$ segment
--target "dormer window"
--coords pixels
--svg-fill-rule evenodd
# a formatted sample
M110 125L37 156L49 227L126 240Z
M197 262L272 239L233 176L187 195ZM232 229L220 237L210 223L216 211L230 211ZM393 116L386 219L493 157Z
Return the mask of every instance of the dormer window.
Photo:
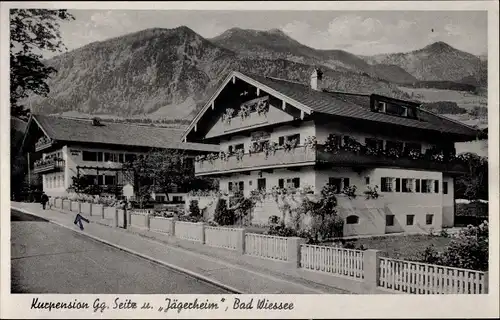
M417 111L416 107L409 104L407 104L397 101L389 100L385 101L381 101L376 97L372 97L372 111L375 112L384 113L401 117L405 117L415 119L417 119Z
M385 102L377 101L376 102L374 107L374 111L377 112L386 112L386 104Z
M408 113L407 107L392 103L387 103L386 105L385 112L388 114L399 116L407 117Z

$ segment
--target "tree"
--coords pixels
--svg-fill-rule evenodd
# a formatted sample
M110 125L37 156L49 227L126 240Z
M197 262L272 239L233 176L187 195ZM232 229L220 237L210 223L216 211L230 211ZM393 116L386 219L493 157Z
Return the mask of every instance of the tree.
M465 198L469 200L488 199L488 162L487 158L478 155L474 153L463 153L458 156L466 166L467 172L457 178L455 192L455 198Z
M47 96L50 91L49 87L46 81L56 70L52 67L46 65L42 60L42 51L58 52L62 52L66 49L60 38L59 22L64 21L74 20L74 17L65 10L29 9L10 9L10 92L11 112L12 116L25 117L29 114L30 110L24 108L20 101L31 93L43 96Z
M187 184L194 179L194 169L192 166L192 162L187 160L188 158L184 152L176 150L168 150L162 149L160 150L153 150L147 154L137 157L134 161L124 164L124 169L133 171L136 190L141 192L137 193L141 203L146 197L153 192L158 192L165 193L168 202L169 194L174 187L181 187Z

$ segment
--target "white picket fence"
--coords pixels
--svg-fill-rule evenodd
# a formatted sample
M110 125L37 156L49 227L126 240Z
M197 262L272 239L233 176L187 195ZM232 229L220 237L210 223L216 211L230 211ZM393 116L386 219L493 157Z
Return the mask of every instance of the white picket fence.
M258 257L271 259L283 261L287 261L288 252L287 237L282 237L250 233L245 234L245 253L249 255Z
M486 278L484 273L480 271L448 267L422 263L386 258L380 258L380 269L379 286L390 290L413 294L476 294L485 293L486 287Z
M361 279L364 277L363 266L363 251L324 246L310 245L301 245L301 257L300 266L305 269L315 271L319 271L337 275L346 276Z
M243 229L231 228L205 226L205 244L210 246L224 248L234 250L238 250L238 238Z
M176 221L175 224L175 236L182 239L190 240L199 242L203 241L202 237L203 237L202 231L203 225L201 224L189 222L181 221Z

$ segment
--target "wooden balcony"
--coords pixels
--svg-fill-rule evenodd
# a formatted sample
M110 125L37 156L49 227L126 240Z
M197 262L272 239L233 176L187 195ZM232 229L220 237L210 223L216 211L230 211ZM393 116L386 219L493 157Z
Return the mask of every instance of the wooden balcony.
M35 162L34 166L33 173L46 173L60 171L64 170L65 165L65 161L64 160L54 159L49 159L51 160L46 160L38 162Z
M393 168L416 169L435 171L450 173L463 173L467 171L463 164L456 161L444 162L434 161L422 159L411 159L406 157L394 158L377 155L370 155L342 150L338 150L335 152L328 152L318 146L317 155L317 162L320 163L333 164L337 166L362 167L370 168L379 167Z
M267 155L263 152L248 154L249 153L243 154L241 158L239 158L235 155L230 156L226 159L204 160L205 161L195 163L195 169L196 175L202 175L240 171L264 169L298 165L310 165L315 163L316 159L316 150L300 146L286 152L284 149L279 149L274 152L271 152Z
M38 151L46 149L52 146L53 142L52 140L47 140L49 141L37 142L35 145L35 151L38 152Z
M354 152L343 150L338 150L334 152L326 152L322 146L318 146L315 150L301 145L289 151L283 149L279 149L274 152L267 155L263 152L250 154L246 153L238 159L236 155L233 155L224 160L221 159L207 160L195 163L195 171L196 175L204 175L221 174L233 172L276 168L306 165L341 166L346 167L375 168L389 168L416 169L442 172L458 174L466 172L466 167L461 163L457 161L444 162L421 159L412 159L405 157L394 158L386 156L374 155L368 155L361 152Z

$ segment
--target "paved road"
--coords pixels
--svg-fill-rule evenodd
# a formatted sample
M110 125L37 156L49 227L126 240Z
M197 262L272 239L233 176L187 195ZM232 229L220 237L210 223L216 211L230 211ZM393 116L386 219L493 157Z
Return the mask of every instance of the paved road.
M71 230L61 227L41 218L25 214L15 210L11 210L11 287L12 293L47 293L132 294L220 294L228 292L221 288L187 275L103 244Z

